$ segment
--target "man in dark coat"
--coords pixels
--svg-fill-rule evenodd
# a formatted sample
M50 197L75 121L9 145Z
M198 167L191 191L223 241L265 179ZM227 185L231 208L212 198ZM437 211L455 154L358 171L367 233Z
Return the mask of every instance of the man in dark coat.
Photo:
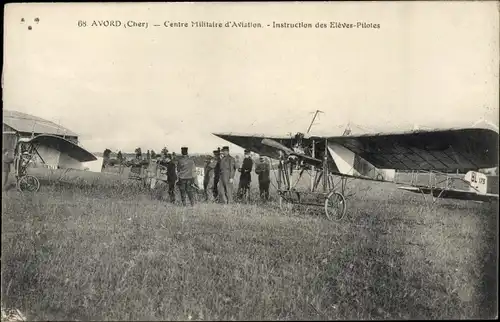
M236 164L235 160L229 153L229 147L225 145L222 149L223 156L220 162L220 170L219 189L219 194L220 202L228 204L233 202L233 184L234 178L236 171Z
M249 150L244 151L245 155L244 160L243 160L241 168L238 169L241 174L240 175L239 185L238 192L238 198L240 199L244 197L244 196L249 197L247 194L249 193L250 186L251 182L251 173L253 166L253 160L251 159L251 155Z
M218 149L213 151L214 157L216 164L214 170L214 178L213 191L213 195L215 200L219 200L218 183L219 185L220 175L220 160L221 162L220 153L220 148Z
M255 172L258 176L259 182L259 187L260 195L261 199L267 201L269 198L270 175L270 168L269 163L266 162L262 156L259 158L259 162L256 166Z
M181 195L181 200L183 205L186 205L186 193L192 206L194 205L194 199L193 188L194 182L196 178L196 167L194 161L188 157L188 147L182 147L181 152L182 156L177 163L179 183L179 188Z
M176 165L172 157L172 155L168 154L167 153L166 162L167 181L168 187L168 193L170 198L170 202L175 203L175 185L177 181L177 178Z

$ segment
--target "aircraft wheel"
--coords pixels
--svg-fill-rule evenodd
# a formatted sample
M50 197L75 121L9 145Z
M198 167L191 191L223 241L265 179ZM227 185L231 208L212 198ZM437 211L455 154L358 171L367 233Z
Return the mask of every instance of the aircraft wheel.
M330 220L340 220L345 216L347 206L345 198L341 193L335 192L330 192L325 200L325 211L326 217Z
M17 183L17 187L19 191L24 192L36 192L38 191L40 187L40 183L38 179L34 176L29 175L25 175L20 178Z

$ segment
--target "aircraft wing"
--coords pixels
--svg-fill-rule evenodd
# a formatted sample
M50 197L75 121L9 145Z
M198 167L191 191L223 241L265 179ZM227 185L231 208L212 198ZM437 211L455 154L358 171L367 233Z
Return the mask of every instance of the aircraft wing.
M279 149L263 144L262 141L264 139L273 140L288 147L291 147L292 138L288 136L270 136L255 134L222 133L213 133L214 135L243 148L251 151L260 155L269 157L275 159L279 159Z
M34 145L45 146L49 147L58 151L63 154L66 154L70 157L80 162L86 162L98 160L92 153L77 145L72 142L58 136L45 134L41 134L27 141Z
M494 167L498 165L498 152L499 136L498 132L489 129L471 128L464 129L428 130L394 133L386 133L346 136L326 137L329 143L335 143L344 147L363 158L374 166L380 169L441 171L454 169L471 170Z
M482 168L489 168L498 166L498 148L499 136L498 132L489 129L473 128L457 129L425 130L418 131L341 136L330 136L314 137L317 142L327 139L329 144L336 144L351 151L379 169L441 171L460 169L464 171ZM221 133L213 133L218 137L256 153L276 159L279 158L279 149L262 143L263 139L269 139L278 142L287 147L292 147L294 140L288 136L271 136L251 134ZM313 137L303 139L306 143Z

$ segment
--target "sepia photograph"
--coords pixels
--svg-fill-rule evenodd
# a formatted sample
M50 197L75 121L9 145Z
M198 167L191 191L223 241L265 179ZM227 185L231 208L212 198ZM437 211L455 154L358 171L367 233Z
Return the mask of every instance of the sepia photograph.
M498 319L498 262L500 6L496 1L398 2L346 2L305 2L11 3L4 5L2 91L3 95L1 285L1 321L146 321Z

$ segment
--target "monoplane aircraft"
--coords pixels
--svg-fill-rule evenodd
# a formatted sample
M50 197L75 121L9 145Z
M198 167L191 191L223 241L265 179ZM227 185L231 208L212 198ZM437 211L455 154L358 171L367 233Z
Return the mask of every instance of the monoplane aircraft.
M15 138L14 155L14 165L17 188L21 191L37 192L40 186L40 182L35 176L28 174L27 170L31 163L41 163L48 167L54 169L78 169L83 170L83 162L98 160L94 155L78 145L59 136L46 134L42 134L31 138ZM4 132L4 136L10 134Z
M298 133L294 136L272 136L249 134L225 133L213 133L218 137L246 149L264 156L279 160L277 187L280 198L280 205L300 204L323 205L328 218L342 219L346 210L346 200L345 191L347 179L351 178L384 182L395 182L395 171L431 172L444 173L473 171L466 174L465 183L470 176L470 190L463 194L450 191L449 187L442 188L438 193L442 197L463 198L475 195L477 199L490 197L484 189L487 185L486 178L478 175L476 170L498 166L498 147L499 133L490 129L476 128L458 128L456 129L420 130L405 132L334 136L312 136ZM310 192L316 195L316 201L312 203L303 202L302 193L297 190L296 186L302 174L310 168L317 168L312 180ZM428 187L415 185L406 190L428 193ZM293 183L291 175L294 168L300 168L299 178ZM477 189L473 177L481 180L481 187ZM340 182L334 185L334 176L340 177ZM322 191L316 192L321 181ZM429 193L434 194L436 190L430 187ZM325 202L318 203L319 199Z

